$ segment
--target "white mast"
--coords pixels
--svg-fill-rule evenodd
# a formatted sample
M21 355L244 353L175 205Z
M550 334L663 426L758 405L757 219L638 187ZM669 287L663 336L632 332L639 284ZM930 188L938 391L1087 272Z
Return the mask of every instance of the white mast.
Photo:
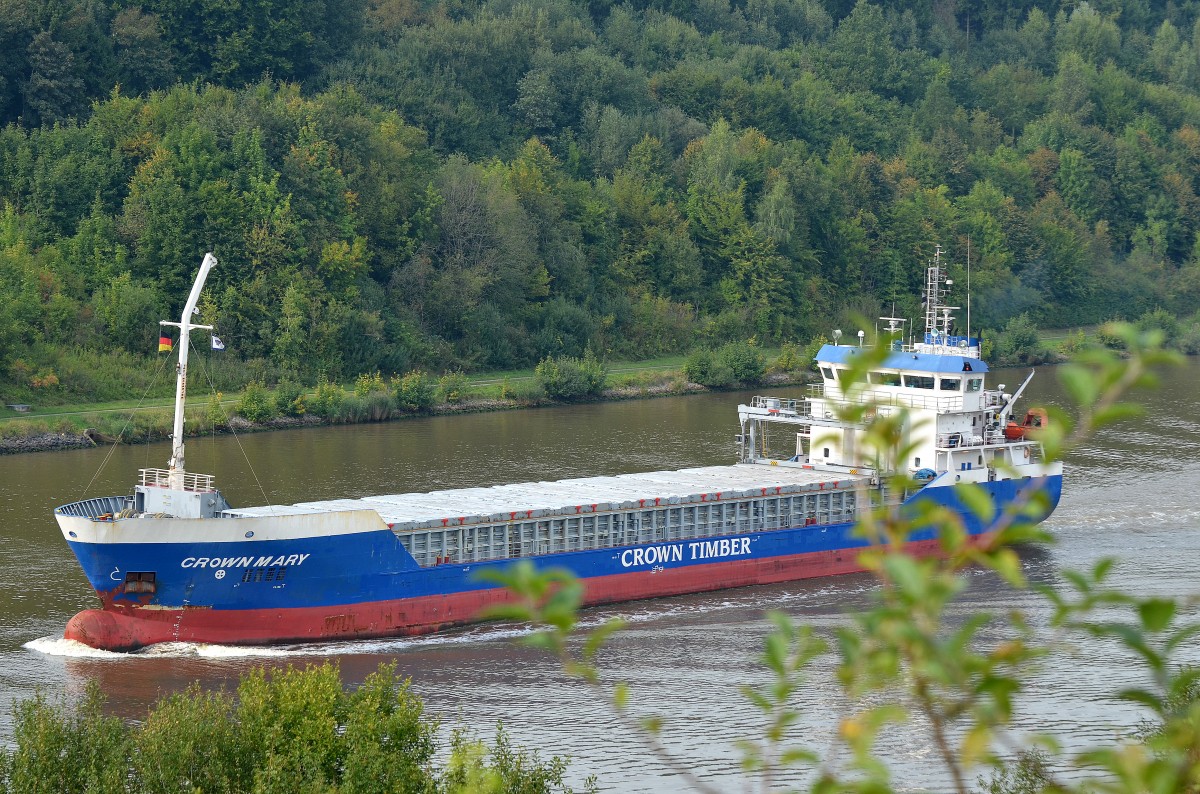
M160 321L160 325L178 327L180 331L175 410L172 440L172 455L169 461L169 488L182 490L184 483L185 466L184 457L184 413L187 379L187 364L189 349L189 334L191 329L200 329L211 330L213 326L190 323L209 271L218 263L213 253L206 253L190 293L179 323Z
M966 337L951 337L955 317L951 313L961 307L945 305L944 299L953 283L948 276L948 269L941 265L941 245L935 245L935 255L926 272L926 283L924 291L924 306L926 325L925 340L914 345L916 352L940 355L959 355L971 358L980 358L979 347L971 343L968 302L968 328Z
M966 288L967 292L966 309L967 313L966 320L966 334L968 345L970 345L971 335L971 297L970 276L971 272L970 255L970 235L967 236L966 260L966 275L967 281Z

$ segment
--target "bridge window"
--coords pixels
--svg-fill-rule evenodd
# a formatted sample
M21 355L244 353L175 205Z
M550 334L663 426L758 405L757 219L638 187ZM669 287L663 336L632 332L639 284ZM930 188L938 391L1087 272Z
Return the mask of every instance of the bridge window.
M946 391L959 391L961 387L961 378L942 378L940 381L940 389Z
M967 392L979 392L982 388L983 382L983 378L970 378L967 382Z
M933 376L905 374L904 379L905 387L923 389L933 389L935 380Z
M889 386L901 386L901 377L899 373L883 372L869 372L869 382L873 384Z
M821 367L821 371L825 379L830 380L835 380L835 369L828 367Z

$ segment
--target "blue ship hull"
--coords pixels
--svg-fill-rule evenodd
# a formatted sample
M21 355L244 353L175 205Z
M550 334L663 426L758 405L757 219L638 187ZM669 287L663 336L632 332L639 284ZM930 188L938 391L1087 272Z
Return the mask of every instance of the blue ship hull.
M164 641L259 643L425 633L475 620L483 607L505 600L505 592L480 579L481 571L509 568L513 559L420 567L392 530L384 529L335 535L222 542L91 542L67 539L105 608L82 612L69 624L66 636L106 648L129 649ZM868 542L855 534L853 523L835 523L527 557L539 567L563 567L584 580L587 604L612 602L861 571L856 552ZM1063 479L1058 475L981 483L997 507L997 518L985 525L963 505L950 485L931 484L908 500L907 508L919 502L941 506L960 516L967 533L977 540L996 528L1007 507L1028 501L1031 489L1042 490L1037 521L1049 516L1059 501ZM911 535L908 547L917 554L938 553L936 530L926 527ZM153 588L127 584L128 572L154 572Z

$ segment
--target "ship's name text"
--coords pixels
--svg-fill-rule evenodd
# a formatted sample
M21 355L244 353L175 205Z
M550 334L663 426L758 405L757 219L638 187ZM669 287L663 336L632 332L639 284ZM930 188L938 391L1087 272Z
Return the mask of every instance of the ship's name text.
M218 558L198 557L189 557L181 560L181 568L216 568L273 567L299 565L312 555L310 553L300 554L255 557L251 556Z
M620 556L620 562L624 568L663 563L680 562L685 559L694 560L747 555L751 553L749 538L728 538L719 540L682 543L624 550Z

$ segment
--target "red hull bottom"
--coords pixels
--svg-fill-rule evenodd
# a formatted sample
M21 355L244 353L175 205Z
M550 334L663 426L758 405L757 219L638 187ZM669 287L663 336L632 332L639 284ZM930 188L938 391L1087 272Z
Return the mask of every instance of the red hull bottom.
M69 620L63 637L103 650L127 651L162 642L183 642L245 645L420 635L477 621L482 609L508 600L507 590L487 589L449 594L377 602L305 608L247 610L214 610L209 608L159 609L113 605L81 612ZM814 578L864 571L856 548L769 558L743 560L587 578L585 582L585 606ZM937 555L941 549L937 540L909 543L907 552L919 555Z

